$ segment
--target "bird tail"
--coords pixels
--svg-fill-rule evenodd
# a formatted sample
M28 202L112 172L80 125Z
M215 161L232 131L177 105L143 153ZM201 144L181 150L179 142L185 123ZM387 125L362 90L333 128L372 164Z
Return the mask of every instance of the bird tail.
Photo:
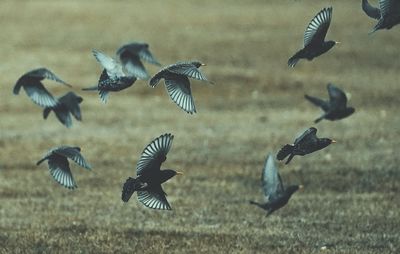
M47 118L50 113L52 109L50 107L46 107L43 111L43 118L46 119L47 119Z
M150 86L154 88L160 81L161 79L162 78L156 75L154 77L150 79L149 84Z
M285 159L288 155L292 153L293 151L294 146L289 144L286 144L285 146L281 148L277 155L277 159L280 160L281 160ZM291 159L290 157L289 159Z
M263 205L257 202L250 200L249 203L250 204L258 206L262 208L263 208Z
M299 51L290 58L289 58L288 62L288 66L293 68L298 62L302 56L303 52L301 49L300 51Z
M84 88L81 90L87 91L91 91L98 90L98 86L97 85L95 86L90 87L86 88Z
M378 22L375 26L368 34L371 35L377 31L377 30L382 29L383 20L381 19L380 18Z
M143 188L143 184L138 180L134 178L129 177L124 184L121 198L123 202L128 202L131 197L135 191L139 190Z

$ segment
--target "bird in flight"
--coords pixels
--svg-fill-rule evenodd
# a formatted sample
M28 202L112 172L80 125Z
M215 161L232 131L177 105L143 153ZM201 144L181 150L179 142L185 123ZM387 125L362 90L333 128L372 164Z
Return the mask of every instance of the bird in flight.
M190 61L186 62L178 62L174 64L167 66L161 70L151 78L149 84L154 88L163 78L168 93L171 99L182 109L186 112L190 114L196 113L196 109L193 98L191 90L189 78L190 78L211 83L207 79L200 71L198 68L206 65L198 61Z
M339 42L333 41L325 41L325 38L332 19L332 7L328 7L321 10L311 21L307 27L304 36L304 48L299 51L292 56L288 61L288 67L294 67L300 59L306 59L310 61L316 57L320 56L328 51Z
M275 164L273 156L269 154L265 161L264 167L262 171L262 175L261 180L263 193L267 203L262 204L254 201L250 201L250 204L256 205L263 209L267 211L267 217L273 212L281 208L286 205L293 194L297 191L303 189L303 185L291 185L285 188L282 181L281 177Z
M52 107L46 107L43 112L43 118L46 119L51 112L53 110L58 120L64 125L69 128L72 127L72 119L71 114L79 121L83 120L82 119L81 112L79 104L83 101L83 98L79 96L72 92L68 92L68 93L57 99L59 103L56 106Z
M289 156L285 164L289 163L295 155L303 156L322 149L328 146L333 143L336 143L336 141L328 138L319 138L316 136L317 128L312 127L307 130L299 137L295 140L294 144L287 144L281 148L277 155L277 160L284 160L288 156Z
M171 178L182 173L171 169L160 170L161 164L168 158L166 157L171 147L174 136L170 134L163 134L151 142L143 151L136 168L136 178L129 177L123 185L122 198L123 202L127 202L136 190L138 199L145 206L153 209L166 210L170 210L172 209L166 198L166 194L162 188L161 184L167 181Z
M367 15L372 18L378 20L378 22L370 33L373 33L378 30L383 29L390 29L394 26L400 23L400 0L379 0L379 8L371 6L367 0L362 0L362 8Z
M347 107L347 98L345 93L339 88L332 84L327 84L327 88L329 95L329 100L327 101L314 97L310 96L306 94L305 98L315 105L321 108L325 113L313 122L317 123L323 119L332 120L330 121L342 119L349 116L355 112L355 109L352 107Z

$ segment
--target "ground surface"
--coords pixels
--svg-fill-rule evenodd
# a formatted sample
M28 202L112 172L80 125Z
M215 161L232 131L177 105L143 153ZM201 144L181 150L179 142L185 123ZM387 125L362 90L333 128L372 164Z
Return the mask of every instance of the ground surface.
M132 253L136 252L159 253L218 253L307 253L318 252L327 245L326 253L395 253L400 251L400 200L400 175L398 149L400 135L399 96L399 53L400 27L367 35L376 22L363 15L359 1L210 1L164 1L1 1L0 6L1 31L0 100L0 253ZM198 59L208 64L202 70L215 85L191 82L198 113L192 116L183 112L169 99L163 86L152 89L141 80L128 90L111 95L106 105L101 104L97 94L79 90L97 82L101 69L91 54L92 47L111 54L122 44L134 40L148 41L155 56L165 65L179 60ZM248 204L251 199L261 201L260 176L265 157L309 127L321 112L303 99L304 93L325 97L327 82L333 82L351 94L350 104L358 110L352 117L338 122L320 122L318 135L337 139L338 143L308 157L296 157L288 166L278 163L284 183L303 183L305 190L294 195L287 206L266 219L264 211ZM120 199L121 187L126 178L134 175L136 162L142 150L149 141L166 132L174 133L175 139L165 167L184 170L185 176L172 178L164 187L174 211L166 212L146 209L134 198L125 205ZM12 88L19 76L29 70L45 65L73 86L73 90L83 96L83 123L75 122L72 130L62 126L52 114L45 122L40 108L32 103L23 92L18 96L11 95ZM293 70L286 66L287 59L301 47L303 32L310 19L321 9L330 5L334 6L333 21L327 38L343 42L314 62L302 62ZM63 188L52 179L45 164L36 168L35 163L49 148L63 144L81 146L83 155L94 167L90 172L73 165L72 170L79 188L73 191ZM49 90L58 97L67 92L68 88L44 81ZM151 73L156 73L157 67L146 65Z

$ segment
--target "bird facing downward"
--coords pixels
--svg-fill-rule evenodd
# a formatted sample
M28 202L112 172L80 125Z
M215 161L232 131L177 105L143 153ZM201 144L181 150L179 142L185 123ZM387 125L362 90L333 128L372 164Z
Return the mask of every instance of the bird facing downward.
M313 122L317 123L323 119L331 120L332 121L342 119L354 113L355 109L352 107L347 107L347 98L345 93L337 87L332 84L327 84L327 88L329 95L329 102L315 97L310 96L306 94L305 98L315 105L322 108L325 113Z
M400 1L396 0L379 0L379 8L371 6L367 0L362 0L362 8L367 15L372 18L378 20L378 22L370 33L373 33L378 30L383 29L390 29L394 26L400 23Z
M293 193L304 188L302 185L291 185L285 188L283 184L277 168L274 162L273 155L269 154L265 162L264 168L262 172L261 182L264 195L267 202L263 204L254 201L250 201L250 204L254 204L267 211L267 217L273 212L279 209L287 204Z
M76 188L77 186L71 172L69 165L68 159L70 159L80 166L86 169L90 170L91 168L90 164L86 162L80 152L81 150L79 147L61 146L52 149L40 160L35 165L40 165L43 161L48 160L48 165L50 173L57 182L63 186L67 188L72 189Z
M108 56L101 52L97 50L93 50L93 54L99 63L103 66L104 70L103 70L97 85L89 88L82 89L86 91L93 90L98 90L101 99L103 103L107 102L109 92L114 91L112 92L120 91L129 87L133 85L136 80L136 77L126 73L126 71L121 63Z
M314 18L313 18L306 29L304 36L304 48L299 51L288 60L288 66L294 67L300 59L306 59L310 61L314 58L319 56L328 51L339 42L333 41L325 41L325 37L331 22L332 16L332 7L322 9Z
M129 177L124 184L122 192L122 197L123 202L128 202L133 193L137 190L138 200L147 207L154 209L165 210L170 210L172 209L166 198L166 194L160 185L174 176L182 174L181 172L169 169L161 170L160 168L162 163L166 160L166 156L171 147L174 136L170 134L164 134L153 140L144 150L137 164L136 171L137 178Z
M150 79L149 85L154 88L160 81L160 80L164 78L164 82L168 93L171 99L182 109L186 112L190 114L196 113L196 109L193 98L191 90L189 78L197 79L197 80L209 82L205 76L197 69L201 67L206 65L198 61L191 61L189 62L178 62L174 64L167 66L161 70Z
M281 148L277 155L277 160L284 160L288 155L289 157L285 164L288 164L292 159L296 155L304 156L305 155L322 149L328 146L333 143L336 143L336 141L328 138L317 138L316 133L318 129L312 127L307 130L299 137L295 140L294 144L287 144Z

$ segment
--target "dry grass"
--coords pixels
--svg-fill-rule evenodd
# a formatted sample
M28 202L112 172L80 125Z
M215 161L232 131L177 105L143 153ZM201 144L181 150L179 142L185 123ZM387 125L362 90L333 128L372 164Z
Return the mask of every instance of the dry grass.
M398 197L400 182L398 147L400 133L398 59L399 27L367 36L374 23L362 13L359 1L245 1L158 1L4 1L0 2L1 44L0 130L0 253L130 253L134 252L163 253L175 252L190 253L204 252L213 253L308 253L319 252L322 246L328 246L327 253L397 253L400 249L400 203ZM111 95L108 105L102 105L96 94L80 92L80 89L96 82L101 71L90 52L93 47L112 54L119 45L134 40L148 41L153 52L164 64L187 59L200 59L209 65L202 70L216 85L192 82L198 114L190 117L171 102L162 86L152 89L141 80L128 90ZM338 122L323 122L317 125L320 136L334 137L339 143L318 153L302 158L295 158L289 166L279 164L285 183L302 183L306 187L304 192L295 194L288 205L268 218L264 217L264 212L248 204L249 199L262 199L259 184L260 171L267 153L275 151L310 125L320 112L303 99L303 93L326 96L325 86L327 82L336 83L352 94L350 103L358 110L352 117ZM134 175L136 161L144 146L155 137L169 131L176 137L165 167L185 171L185 177L176 177L164 185L174 211L165 212L146 209L134 199L124 205L120 199L121 186L128 176ZM74 86L74 91L85 97L82 106L84 120L69 130L59 124L53 114L46 122L41 117L41 110L30 102L24 93L16 97L11 95L12 86L20 75L38 66L46 66ZM342 41L341 45L313 62L302 62L293 70L286 66L287 58L300 47L305 26L316 12L328 5L334 5L333 23L327 38ZM63 144L79 145L94 169L90 172L74 166L72 170L79 187L75 192L59 187L43 166L37 167L33 164L51 147ZM66 92L66 88L47 82L48 88L58 96ZM158 69L147 65L152 74Z

